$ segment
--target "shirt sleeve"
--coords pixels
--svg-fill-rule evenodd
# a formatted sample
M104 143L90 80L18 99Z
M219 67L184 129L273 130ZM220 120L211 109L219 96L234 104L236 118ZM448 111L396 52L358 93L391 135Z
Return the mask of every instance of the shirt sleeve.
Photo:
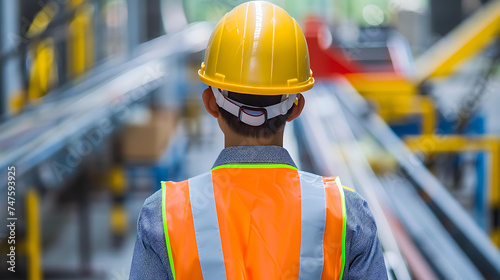
M375 221L366 201L355 192L344 190L346 202L347 222L346 245L346 260L343 279L387 279L387 273L380 243L377 234L377 227Z
M163 225L161 209L161 189L146 200L140 212L137 225L137 236L134 250L129 280L136 280L161 279L174 280L170 268L163 229Z

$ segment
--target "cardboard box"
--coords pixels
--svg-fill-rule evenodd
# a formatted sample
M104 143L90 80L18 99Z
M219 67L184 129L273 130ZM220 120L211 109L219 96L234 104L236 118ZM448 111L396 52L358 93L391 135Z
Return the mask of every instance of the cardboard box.
M157 110L153 110L149 115L147 119L142 123L127 124L124 130L123 137L122 154L125 160L128 161L155 162L164 153L175 131L178 121L178 115L175 111Z

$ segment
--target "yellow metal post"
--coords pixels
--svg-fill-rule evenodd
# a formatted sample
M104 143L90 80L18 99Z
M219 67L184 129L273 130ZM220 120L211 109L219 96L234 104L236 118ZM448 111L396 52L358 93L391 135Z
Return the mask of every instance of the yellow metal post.
M436 117L434 100L432 98L427 96L423 96L422 98L421 96L422 119L422 134L429 135L433 134L436 126Z
M489 161L490 165L489 172L489 203L490 209L494 211L500 209L500 138L490 136L472 137L466 137L459 135L447 135L443 136L431 135L424 135L420 136L414 136L406 137L405 142L409 148L416 152L430 155L438 153L476 152L487 152L489 155ZM493 241L500 249L500 228L492 228L491 235Z
M54 42L52 38L48 38L35 42L30 48L30 53L33 59L33 62L30 66L28 97L30 101L35 101L46 94L57 80L57 75L55 74L57 71L55 60ZM27 36L30 38L36 36L45 31L48 26L58 12L58 4L49 1L34 18L27 32ZM14 106L23 105L26 102L18 98L15 101L16 105Z
M28 280L38 280L42 279L41 262L41 255L40 236L41 234L39 226L39 215L38 217L39 209L39 202L38 193L33 189L29 189L26 193L26 211L27 227L26 250L28 257Z
M28 94L29 99L32 101L36 100L44 96L50 89L54 83L56 77L55 73L56 71L54 55L54 45L52 39L46 39L36 44L33 53L34 61L31 67Z
M113 202L110 215L110 225L114 240L113 240L117 245L125 234L128 227L127 213L124 204L124 199L127 188L127 183L126 174L124 168L119 165L115 165L111 170L109 176L109 184L113 197Z
M70 76L73 78L80 76L90 69L93 64L94 52L92 19L94 11L93 6L87 3L83 0L74 0L70 2L70 7L76 9L75 17L71 22L69 26L68 47L68 67Z
M9 111L11 111L13 115L17 115L22 112L22 109L26 102L26 93L24 90L20 90L8 95L10 96L9 103Z

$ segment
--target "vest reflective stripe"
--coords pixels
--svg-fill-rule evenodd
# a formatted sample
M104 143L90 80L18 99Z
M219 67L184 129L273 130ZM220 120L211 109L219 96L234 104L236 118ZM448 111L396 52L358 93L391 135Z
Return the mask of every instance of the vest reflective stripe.
M339 177L323 177L323 182L325 186L327 206L327 220L324 239L325 266L323 271L322 280L337 279L342 279L345 263L345 248L346 226L346 214L344 192ZM339 245L338 241L342 241Z
M340 199L341 197L342 218L342 257L341 270L340 274L339 279L340 280L343 278L343 274L345 267L345 250L346 230L346 224L347 220L346 207L345 199L344 190L339 177L336 177L335 181L336 181L337 188L339 189Z
M345 208L342 188L338 178L324 178L287 167L261 168L257 165L249 166L243 168L234 166L215 169L209 174L179 183L170 182L164 183L164 221L166 236L168 232L176 279L342 279L345 256ZM204 259L206 255L210 255L208 273ZM223 273L222 276L211 276L211 273ZM200 230L199 219L206 229Z
M164 190L164 195L162 201L163 207L165 210L163 214L164 218L164 227L165 235L169 240L171 251L172 259L169 259L170 264L170 269L175 272L174 276L176 280L189 279L202 279L202 272L199 260L196 243L196 239L193 222L188 184L188 180L180 182L162 182L162 186Z
M225 267L219 230L211 173L206 173L190 179L188 184L193 218L194 228L200 264L203 276L203 279L211 280L226 279Z
M167 249L168 256L171 270L173 276L175 280L175 269L173 261L172 251L171 246L170 239L168 231L168 225L166 216L165 201L165 190L166 192L165 182L161 182L162 190L162 217L164 228L164 232Z
M312 279L321 279L324 261L323 240L326 223L326 204L325 189L322 177L317 175L303 172L299 172L301 189L301 208L302 212L301 219L301 233L300 256L300 261L299 280Z

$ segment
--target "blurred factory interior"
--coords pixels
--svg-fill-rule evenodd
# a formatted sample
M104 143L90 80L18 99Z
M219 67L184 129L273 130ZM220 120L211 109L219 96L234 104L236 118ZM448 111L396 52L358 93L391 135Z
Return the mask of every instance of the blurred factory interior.
M7 225L9 215L16 218L16 273L9 272L9 227L0 226L0 279L128 279L136 233L137 216L145 199L159 188L162 180L180 181L209 170L223 146L223 138L216 121L205 112L200 95L206 87L197 75L210 34L222 15L244 1L238 0L0 0L0 220ZM287 126L284 143L300 169L330 176L339 175L344 184L353 188L367 200L377 223L386 265L391 279L500 279L500 0L276 0L270 1L286 9L299 23L305 33L316 84L305 96L312 110L307 105L301 117ZM15 190L15 202L7 197Z

